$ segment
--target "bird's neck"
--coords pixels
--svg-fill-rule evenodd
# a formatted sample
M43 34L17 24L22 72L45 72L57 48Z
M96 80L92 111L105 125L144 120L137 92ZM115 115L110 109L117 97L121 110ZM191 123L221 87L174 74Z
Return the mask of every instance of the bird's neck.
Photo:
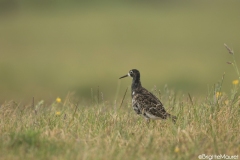
M136 90L136 88L138 88L142 86L140 81L140 77L135 77L137 78L133 78L132 82L132 86L131 87L132 91Z

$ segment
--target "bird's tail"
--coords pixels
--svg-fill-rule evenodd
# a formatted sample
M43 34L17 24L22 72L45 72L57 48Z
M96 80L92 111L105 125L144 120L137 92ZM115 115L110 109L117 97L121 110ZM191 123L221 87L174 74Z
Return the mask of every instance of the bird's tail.
M166 116L169 117L174 123L175 124L177 120L177 117L173 115L169 114Z

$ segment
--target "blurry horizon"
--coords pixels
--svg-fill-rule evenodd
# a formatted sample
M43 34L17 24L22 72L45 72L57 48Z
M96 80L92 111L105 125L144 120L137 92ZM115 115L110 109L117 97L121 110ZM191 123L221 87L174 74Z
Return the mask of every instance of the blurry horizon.
M118 77L125 75L130 69L137 68L141 74L141 80L144 87L150 90L155 86L162 91L165 85L174 90L183 94L205 95L214 84L220 81L225 71L225 77L222 92L231 93L232 82L237 76L232 66L225 62L233 60L223 45L225 43L234 50L238 63L240 59L240 40L239 1L185 1L181 2L175 1L134 1L130 2L120 1L89 2L41 1L28 1L6 0L0 2L0 97L0 101L28 99L35 97L51 100L59 97L63 98L70 92L75 92L75 95L81 98L91 99L91 89L96 94L98 86L103 95L105 100L114 100L116 94L122 96L127 86L131 85L131 78L119 80ZM120 89L117 94L118 84Z

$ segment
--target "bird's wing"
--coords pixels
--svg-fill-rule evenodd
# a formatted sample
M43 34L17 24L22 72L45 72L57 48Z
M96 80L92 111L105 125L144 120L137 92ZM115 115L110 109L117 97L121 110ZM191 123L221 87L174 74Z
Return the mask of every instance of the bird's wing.
M167 113L163 105L157 97L150 92L144 88L141 88L133 97L140 108L142 112L148 112L153 115L159 117L160 117L164 119L166 118Z
M142 87L140 90L139 94L143 96L141 97L143 97L145 101L147 101L153 105L153 104L158 105L163 105L159 99L153 94L146 89Z

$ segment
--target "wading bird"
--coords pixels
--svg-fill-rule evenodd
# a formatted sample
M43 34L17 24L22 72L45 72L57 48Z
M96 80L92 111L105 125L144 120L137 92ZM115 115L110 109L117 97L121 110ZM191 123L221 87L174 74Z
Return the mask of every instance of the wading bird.
M142 114L146 119L149 123L150 119L165 119L169 118L175 123L177 119L177 117L167 113L163 105L157 97L143 87L142 86L140 80L140 72L136 69L131 69L128 74L121 77L119 79L127 77L132 77L131 93L132 99L132 104L133 110L138 114Z

